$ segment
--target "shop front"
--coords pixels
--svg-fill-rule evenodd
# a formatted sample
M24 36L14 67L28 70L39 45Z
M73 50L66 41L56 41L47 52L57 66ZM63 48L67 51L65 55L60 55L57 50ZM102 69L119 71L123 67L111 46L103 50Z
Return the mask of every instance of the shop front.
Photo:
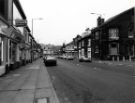
M7 57L8 55L6 47L7 49L7 42L8 40L7 35L5 31L8 27L8 24L6 23L1 19L0 20L0 76L8 72L8 68L7 61L8 61Z

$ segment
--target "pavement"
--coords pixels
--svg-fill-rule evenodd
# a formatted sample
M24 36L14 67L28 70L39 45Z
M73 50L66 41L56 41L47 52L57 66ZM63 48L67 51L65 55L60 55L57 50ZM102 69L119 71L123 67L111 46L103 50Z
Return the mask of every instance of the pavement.
M102 63L112 65L123 65L130 66L135 65L135 61L106 61L102 60L104 61L98 60L93 60L93 62L98 63Z
M59 100L57 96L51 81L50 77L46 68L42 60L43 59L38 59L32 63L17 69L13 71L12 71L8 74L3 77L0 77L0 103L59 103Z
M130 66L128 67L133 66L135 65L135 61L131 61L127 60L123 61L118 61L104 60L97 60L95 59L91 61L94 63L98 63L112 65L117 65L115 66L119 65L119 66L121 65ZM78 62L79 60L78 59L74 59L74 61Z

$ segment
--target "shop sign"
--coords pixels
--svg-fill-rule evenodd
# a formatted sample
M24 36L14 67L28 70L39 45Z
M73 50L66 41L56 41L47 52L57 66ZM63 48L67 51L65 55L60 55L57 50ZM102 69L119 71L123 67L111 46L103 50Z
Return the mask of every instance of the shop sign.
M27 25L27 20L22 20L16 19L15 22L16 27L26 27Z

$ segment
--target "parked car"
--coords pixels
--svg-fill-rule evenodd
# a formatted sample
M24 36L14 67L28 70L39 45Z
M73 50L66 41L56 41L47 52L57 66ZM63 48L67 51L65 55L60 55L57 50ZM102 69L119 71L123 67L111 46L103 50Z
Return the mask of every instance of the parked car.
M90 58L82 57L79 59L79 62L92 62Z
M52 56L47 56L44 58L44 62L46 66L56 66L57 65L57 61L56 57Z
M72 56L67 56L66 59L69 60L73 60L75 58Z

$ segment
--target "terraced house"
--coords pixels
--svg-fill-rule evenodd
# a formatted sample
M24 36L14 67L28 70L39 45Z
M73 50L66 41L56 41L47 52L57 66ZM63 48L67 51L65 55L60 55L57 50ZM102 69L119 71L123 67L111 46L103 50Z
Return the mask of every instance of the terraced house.
M79 57L79 61L91 61L92 57L91 59L91 31L88 27L85 31L85 32L82 33L81 37L78 41L78 52L79 54L78 53Z
M118 60L130 60L130 61L134 59L135 55L135 9L134 7L127 10L109 19L105 22L93 29L92 30L92 54L93 58L101 59L105 59Z

